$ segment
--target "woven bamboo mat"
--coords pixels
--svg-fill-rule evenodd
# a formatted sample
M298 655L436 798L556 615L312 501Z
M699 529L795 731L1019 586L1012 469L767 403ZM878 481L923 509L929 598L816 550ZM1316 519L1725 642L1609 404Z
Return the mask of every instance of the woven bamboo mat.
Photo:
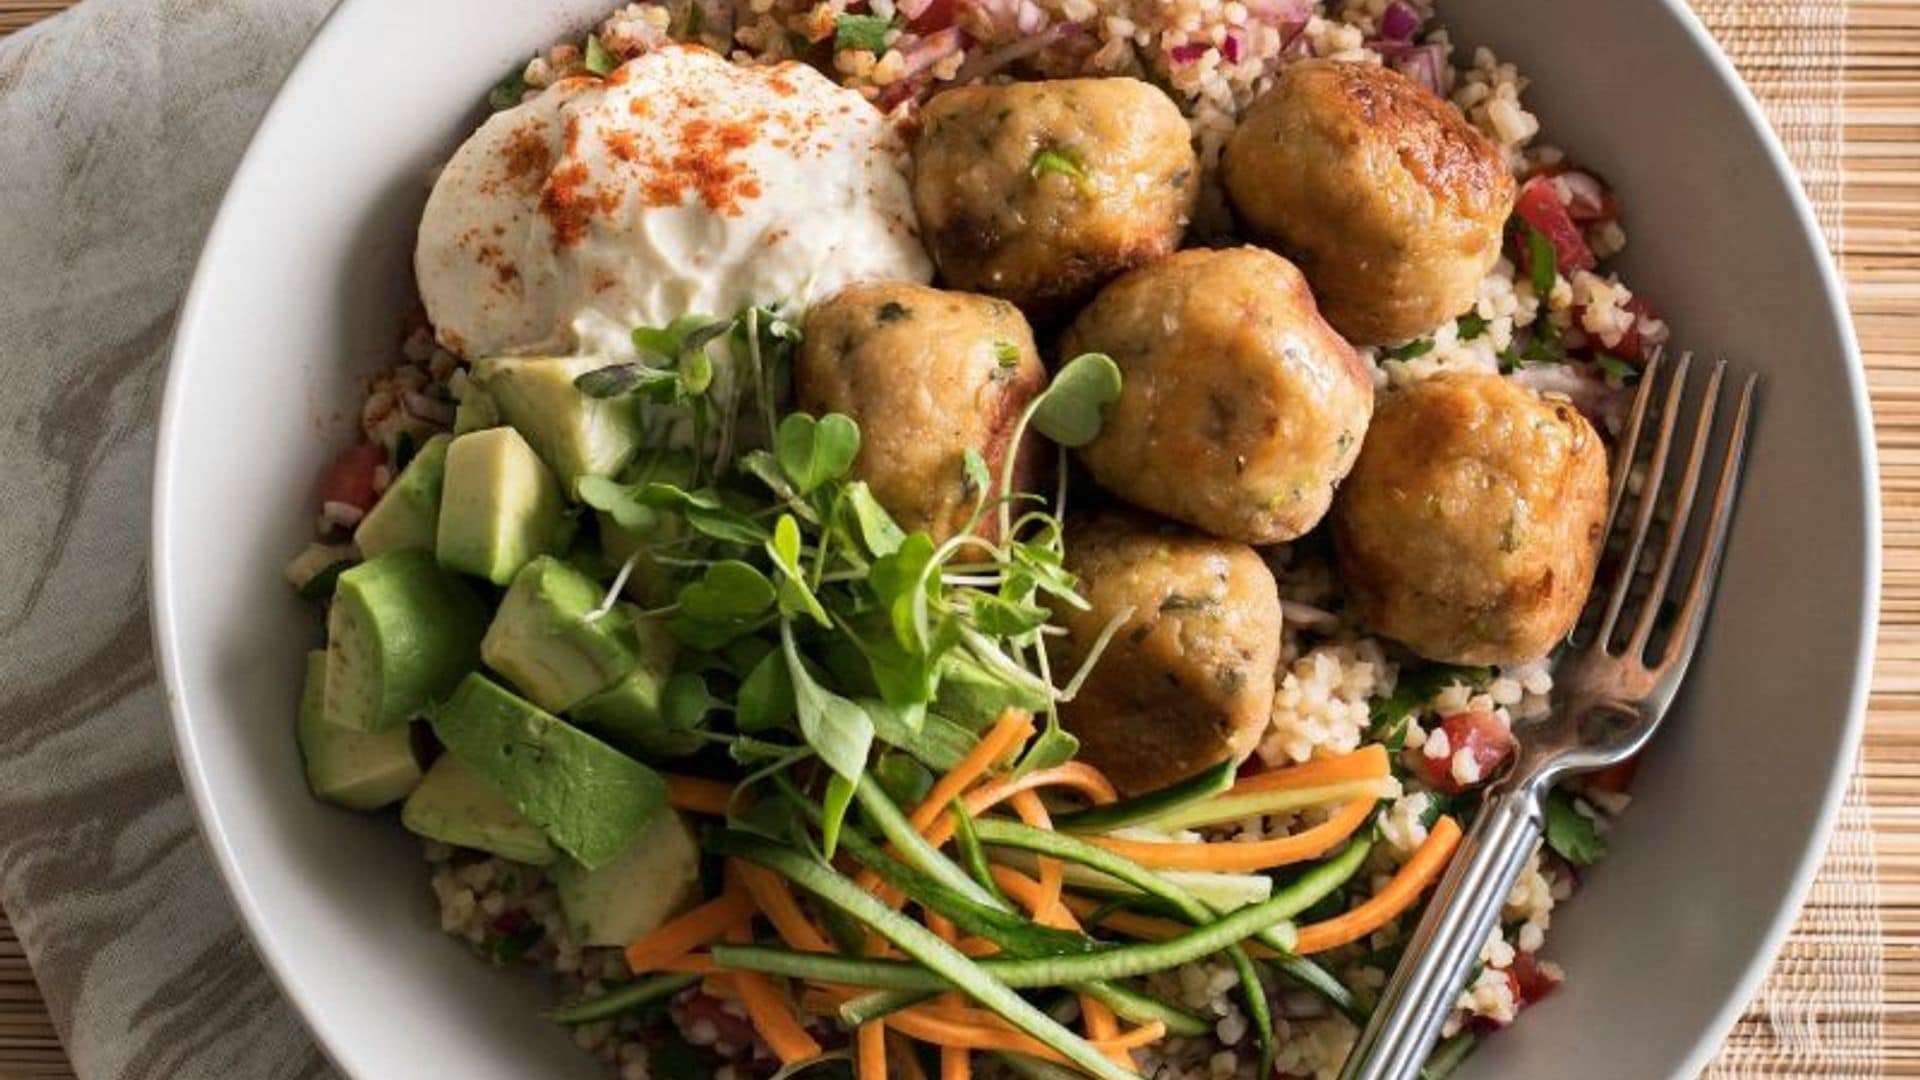
M1867 364L1881 457L1886 547L1883 623L1864 757L1820 879L1763 992L1730 1035L1708 1077L1920 1077L1920 0L1691 0L1753 85L1793 154L1843 265ZM0 1080L71 1076L18 944L0 914ZM0 35L69 7L70 0L0 0Z

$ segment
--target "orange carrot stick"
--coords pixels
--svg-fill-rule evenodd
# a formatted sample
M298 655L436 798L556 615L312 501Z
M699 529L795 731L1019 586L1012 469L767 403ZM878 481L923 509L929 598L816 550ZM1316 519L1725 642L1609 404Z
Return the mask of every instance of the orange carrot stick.
M1452 817L1443 816L1435 821L1427 838L1384 888L1368 900L1339 916L1300 928L1296 951L1302 955L1326 950L1358 940L1378 929L1414 905L1422 894L1441 874L1457 847L1462 832Z
M631 971L636 975L655 970L717 939L732 926L749 922L754 914L754 903L744 891L727 891L717 898L691 910L627 945L626 958Z
M908 816L915 830L925 833L929 826L945 812L953 800L984 775L1013 749L1033 734L1032 715L1019 710L1008 709L965 757L951 770L939 779L921 803Z
M822 1047L802 1026L785 994L767 976L743 971L731 972L732 981L756 1031L786 1066L790 1066L820 1056ZM726 936L735 944L750 944L753 938L750 927L741 923L729 929Z
M678 810L713 816L723 816L727 814L734 790L733 786L722 781L668 774L663 777L666 783L668 804Z
M906 1080L928 1080L928 1076L912 1046L911 1042L895 1034L889 1033L887 1040L893 1059L900 1062Z
M1030 772L1018 777L1003 777L987 782L966 795L962 800L968 813L976 817L1021 792L1051 787L1070 787L1081 791L1098 805L1115 801L1117 796L1109 781L1095 769L1082 763L1074 762L1061 766ZM940 847L952 838L955 827L950 814L943 815L929 828L922 831L930 843Z
M803 912L784 879L760 866L733 859L732 867L760 910L765 915L788 946L797 950L813 952L833 952L834 948L822 932L815 927Z
M1058 906L1064 884L1063 869L1058 859L1041 857L1037 861L1042 892L1036 911L1036 918L1044 924L1050 922L1046 914ZM1030 827L1051 832L1052 828L1050 817L1038 796L1032 790L1022 790L1011 795L1011 802L1021 820Z
M857 1080L887 1080L888 1074L886 1059L886 1026L878 1021L859 1026L856 1035L856 1064Z
M1250 793L1311 788L1390 775L1390 763L1387 750L1382 744L1374 743L1348 754L1310 761L1299 765L1257 773L1237 782L1220 797L1229 798Z
M1369 817L1377 800L1370 796L1350 801L1325 822L1294 835L1276 839L1248 842L1232 841L1192 843L1127 840L1103 836L1088 836L1088 841L1149 868L1236 872L1251 872L1307 860L1326 854L1353 834Z

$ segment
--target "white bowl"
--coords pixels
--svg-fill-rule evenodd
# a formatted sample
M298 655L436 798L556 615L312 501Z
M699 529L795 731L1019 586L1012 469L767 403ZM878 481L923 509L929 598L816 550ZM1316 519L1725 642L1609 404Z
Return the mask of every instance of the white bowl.
M183 771L209 842L259 950L333 1059L356 1078L596 1076L596 1067L535 1013L544 996L537 979L489 970L439 931L417 844L389 820L337 812L310 799L301 778L291 727L303 650L320 642L319 620L280 583L279 564L307 538L317 469L352 432L359 376L389 361L410 293L409 252L429 170L477 122L485 89L515 62L605 13L613 0L346 0L329 20L273 105L225 201L180 318L155 472L154 621ZM1444 0L1459 41L1490 44L1536 79L1529 98L1554 138L1618 186L1628 213L1627 276L1671 318L1680 343L1767 373L1757 439L1714 623L1680 709L1651 753L1611 857L1556 919L1548 953L1570 971L1569 986L1489 1044L1467 1075L1607 1080L1692 1074L1705 1062L1763 974L1812 876L1854 755L1862 716L1879 569L1874 467L1862 376L1838 282L1789 165L1740 80L1678 0L1543 5L1529 0Z

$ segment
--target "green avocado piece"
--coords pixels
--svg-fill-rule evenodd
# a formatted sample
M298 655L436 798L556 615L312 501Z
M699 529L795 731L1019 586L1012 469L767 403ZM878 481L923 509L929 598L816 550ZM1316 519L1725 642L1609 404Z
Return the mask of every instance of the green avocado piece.
M451 436L440 434L428 439L355 529L354 539L364 555L369 558L393 551L409 549L433 550L435 544L447 449Z
M637 662L622 680L573 707L568 717L617 745L650 758L679 757L698 751L703 742L696 733L668 729L661 708L662 693L671 676L679 647L662 620L644 618L629 604L615 609L624 615L635 646Z
M592 398L574 386L577 376L609 366L614 361L590 357L499 357L479 360L474 367L474 378L489 395L508 424L520 431L553 471L570 496L577 495L578 480L585 475L615 475L637 453L642 437L639 413L633 400Z
M550 712L561 712L608 688L634 667L637 659L627 612L616 606L595 619L591 617L605 597L606 588L586 573L553 556L540 556L527 563L514 578L480 648L485 662L535 704Z
M464 371L459 371L449 380L449 387L457 403L453 431L455 436L498 426L502 423L498 408L492 397Z
M480 666L479 644L488 621L485 609L466 583L436 566L433 555L417 550L401 550L372 559L340 573L329 612L324 718L333 725L369 732L400 726L452 690L461 677Z
M454 754L443 754L433 765L402 808L402 824L421 837L460 847L485 851L516 862L539 866L553 864L557 853L545 834L522 814L496 788Z
M445 473L437 533L436 554L442 565L504 585L534 556L561 552L570 538L558 483L523 437L508 426L472 432L453 439L446 452Z
M1027 688L1011 685L970 657L955 651L946 654L938 664L939 678L934 699L929 706L930 710L977 732L996 721L1008 708L1016 708L1037 714L1044 712L1049 702L1044 696Z
M625 851L596 870L589 870L570 859L562 858L549 871L574 941L587 946L618 946L651 932L698 902L703 894L700 872L700 850L692 829L680 814L668 808L660 812Z
M368 732L329 723L324 714L327 653L319 649L308 653L296 731L309 787L316 797L355 810L374 810L405 798L421 780L421 769L413 753L410 729L404 725L378 732Z
M445 703L434 710L431 723L441 742L502 793L510 804L541 828L552 842L587 869L598 869L627 849L665 804L665 784L655 771L592 736L552 716L481 675L466 676Z

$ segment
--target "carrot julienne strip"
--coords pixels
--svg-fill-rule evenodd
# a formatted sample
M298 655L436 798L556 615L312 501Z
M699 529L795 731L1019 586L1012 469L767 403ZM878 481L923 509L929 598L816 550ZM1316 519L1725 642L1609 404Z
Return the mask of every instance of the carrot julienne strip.
M1347 802L1329 820L1299 833L1281 838L1250 842L1234 841L1191 843L1126 840L1104 836L1088 836L1086 840L1149 868L1236 872L1251 872L1317 858L1331 851L1361 827L1371 815L1377 800L1370 796Z
M887 1080L888 1074L886 1059L886 1026L879 1021L859 1026L856 1035L856 1066L857 1080Z
M823 1049L798 1021L792 1005L768 977L754 973L734 971L730 977L755 1029L784 1064L790 1066L819 1056ZM749 925L735 925L726 935L731 943L748 944L753 941Z
M783 878L759 866L739 860L731 860L731 866L761 912L765 915L788 946L797 950L816 952L833 952L834 947L806 916Z
M735 788L722 781L668 774L663 777L666 783L668 805L678 810L713 816L726 816Z
M1436 881L1450 860L1461 838L1460 826L1451 817L1443 816L1435 821L1427 838L1384 888L1368 900L1339 916L1300 928L1296 949L1302 955L1323 951L1358 940L1383 926L1413 906L1428 887Z
M894 1058L900 1061L906 1080L929 1080L923 1067L910 1042L897 1034L889 1033L887 1041Z
M951 802L1033 734L1032 715L1019 710L1008 709L965 757L951 770L937 781L922 802L908 816L913 827L924 834L930 825L943 814Z
M1390 761L1386 748L1377 742L1345 755L1309 761L1302 764L1258 773L1237 782L1218 797L1225 799L1252 793L1316 787L1351 781L1390 776Z
M685 956L702 945L711 944L735 924L744 925L750 921L756 911L751 897L744 891L729 890L720 896L685 913L626 946L626 960L634 974L644 974Z

